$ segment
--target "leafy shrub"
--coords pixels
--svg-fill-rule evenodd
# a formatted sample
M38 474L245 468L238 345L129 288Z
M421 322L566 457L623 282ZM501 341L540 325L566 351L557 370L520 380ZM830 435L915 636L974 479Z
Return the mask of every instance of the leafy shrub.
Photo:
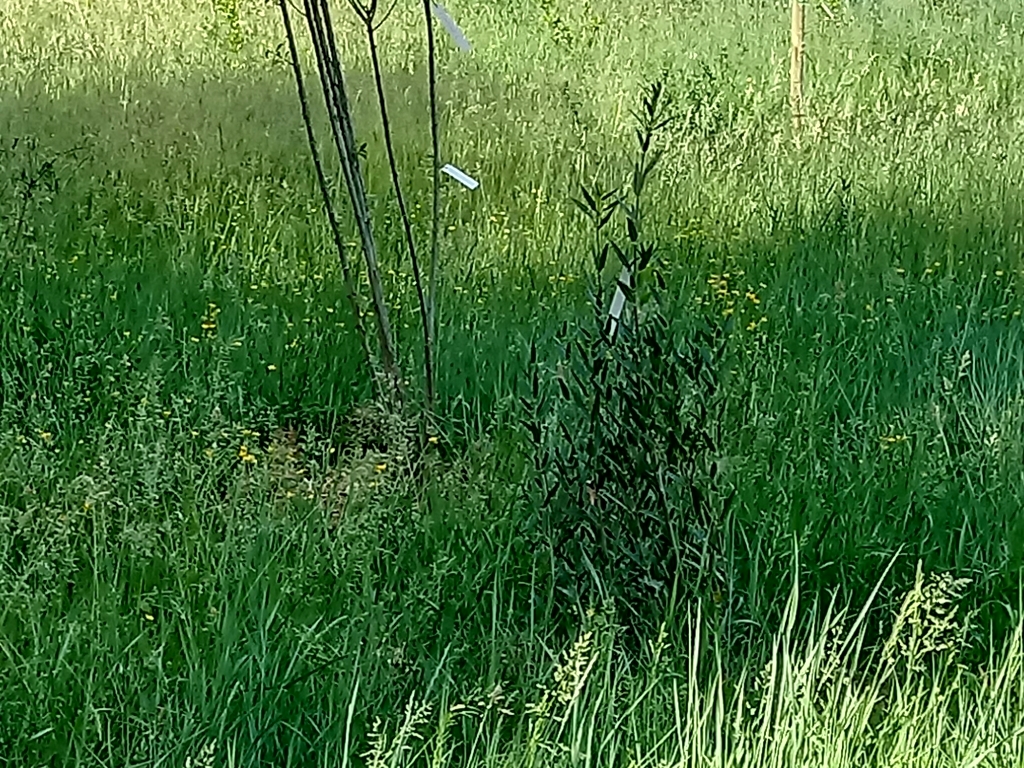
M636 116L639 154L626 192L583 189L578 205L591 220L594 232L592 288L593 320L563 328L558 340L564 353L554 378L558 388L550 396L542 376L535 343L530 349L530 392L522 398L523 422L534 452L530 489L533 510L528 530L551 551L557 588L579 608L612 601L627 625L647 627L661 601L708 586L715 573L716 526L723 510L713 493L720 399L716 365L724 350L721 334L709 326L680 341L673 326L663 278L651 267L657 249L642 233L643 189L661 154L652 148L655 136L668 122L662 85L656 82ZM614 254L623 270L616 288L629 298L629 309L620 313L603 278L609 254ZM607 231L618 212L625 223L625 238L616 238Z

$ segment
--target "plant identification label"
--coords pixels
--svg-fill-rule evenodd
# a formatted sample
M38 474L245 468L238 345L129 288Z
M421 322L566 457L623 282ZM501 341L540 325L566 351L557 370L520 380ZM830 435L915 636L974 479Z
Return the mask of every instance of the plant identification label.
M462 51L467 52L471 51L471 46L462 31L444 7L438 3L432 3L432 10L457 45Z
M625 304L626 296L622 286L630 286L631 275L627 268L624 266L620 275L609 313L610 323L610 335L614 337Z
M446 164L440 170L458 181L471 190L475 189L479 186L479 182L451 164Z

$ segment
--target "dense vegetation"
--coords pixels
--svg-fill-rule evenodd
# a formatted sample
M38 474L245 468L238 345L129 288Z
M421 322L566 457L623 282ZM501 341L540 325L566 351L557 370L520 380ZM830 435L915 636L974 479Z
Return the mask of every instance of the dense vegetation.
M171 765L1018 766L1024 758L1021 579L1024 574L1024 101L1024 13L1011 0L833 0L808 6L807 119L796 147L788 115L788 1L538 0L450 4L475 49L466 55L443 39L438 61L445 157L482 181L476 191L444 186L437 432L420 450L414 416L376 408L309 157L277 5L256 0L13 0L0 7L0 673L0 765ZM572 198L628 182L638 156L635 113L654 82L663 82L673 119L654 139L663 153L644 190L644 231L658 247L645 288L652 331L603 369L588 293L594 277L591 226ZM418 314L381 139L364 39L337 2L339 28L409 393L418 400ZM418 235L428 237L431 186L420 4L401 2L380 31L399 160ZM606 499L648 503L670 516L652 527L598 502L591 479L616 476ZM663 490L668 461L688 467L683 494ZM668 536L687 536L686 557L666 558ZM602 421L590 419L596 384L606 393ZM627 224L617 217L608 235L625 243Z

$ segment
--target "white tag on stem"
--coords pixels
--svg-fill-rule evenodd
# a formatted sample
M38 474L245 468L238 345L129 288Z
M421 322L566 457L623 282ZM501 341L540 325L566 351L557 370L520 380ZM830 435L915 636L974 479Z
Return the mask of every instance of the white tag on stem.
M440 170L458 181L471 190L475 190L479 185L478 181L451 164L446 164Z
M456 44L462 51L467 52L471 51L471 46L463 33L446 9L440 3L434 2L431 5L434 13L445 28Z
M631 276L629 270L623 266L612 302L609 314L610 322L610 334L613 338L614 336L625 305L626 296L622 285L631 286Z

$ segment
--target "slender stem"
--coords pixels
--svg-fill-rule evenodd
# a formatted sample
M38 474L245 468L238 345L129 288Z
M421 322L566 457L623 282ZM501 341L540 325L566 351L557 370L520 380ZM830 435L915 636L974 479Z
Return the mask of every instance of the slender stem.
M440 155L439 122L437 111L436 66L436 49L431 8L431 0L423 0L427 37L428 59L428 78L432 151L432 178L431 251L429 268L427 310L430 347L436 348L437 329L436 322L437 300L437 272L439 257L440 201Z
M359 161L350 112L327 0L305 0L308 21L312 35L336 144L361 238L371 290L385 372L391 389L391 395L401 401L403 388L392 331L384 297L364 182L359 167Z
M383 86L383 79L373 25L368 20L366 27L382 124L384 139L394 188L412 265L413 275L418 298L424 337L424 361L426 393L428 411L432 409L434 397L433 366L429 320L420 267L410 220L401 188L393 139Z
M301 111L312 158L341 267L347 295L352 311L356 329L359 335L368 363L372 364L372 356L359 305L357 292L337 217L315 137L297 47L288 9L288 0L279 0L284 25L296 82Z

